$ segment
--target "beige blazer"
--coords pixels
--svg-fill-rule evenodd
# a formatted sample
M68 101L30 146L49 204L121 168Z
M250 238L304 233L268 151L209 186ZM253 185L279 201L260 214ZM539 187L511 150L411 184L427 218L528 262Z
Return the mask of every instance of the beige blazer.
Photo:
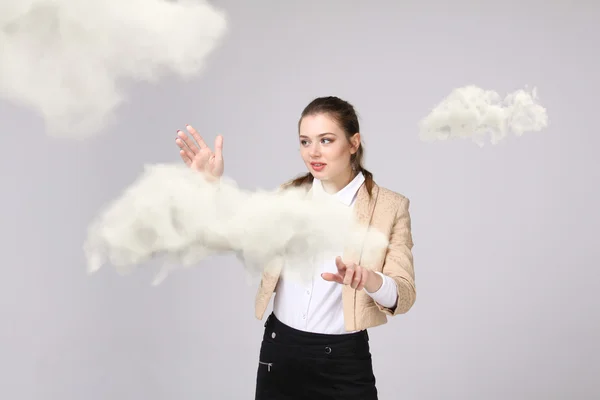
M394 308L386 308L377 303L363 290L357 291L349 286L343 286L342 302L346 331L362 330L387 323L387 317L407 313L415 302L416 298L412 249L413 245L409 209L409 199L400 194L374 184L371 200L363 183L358 192L354 207L354 212L360 223L371 226L388 235L390 243L386 251L384 251L368 265L362 264L367 260L361 260L361 255L347 249L342 256L344 262L352 261L364 267L379 271L395 280L398 287L398 302ZM283 263L282 259L273 259L264 269L255 301L255 317L261 321L276 288Z

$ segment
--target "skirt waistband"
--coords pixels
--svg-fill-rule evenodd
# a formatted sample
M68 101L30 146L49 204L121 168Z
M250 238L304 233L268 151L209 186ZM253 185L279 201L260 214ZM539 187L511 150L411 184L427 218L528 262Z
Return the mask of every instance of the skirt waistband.
M318 354L324 350L326 354L334 348L346 350L351 352L358 351L358 352L369 351L369 338L366 330L347 334L329 334L315 333L298 330L287 325L278 320L272 312L268 317L265 323L265 329L262 341L286 346L302 348L302 351L310 351L310 349L318 349Z

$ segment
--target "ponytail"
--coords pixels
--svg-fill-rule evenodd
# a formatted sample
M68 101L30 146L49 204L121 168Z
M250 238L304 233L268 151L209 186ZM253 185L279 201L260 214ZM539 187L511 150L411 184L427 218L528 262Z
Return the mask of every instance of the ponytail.
M282 186L283 190L291 187L300 187L304 185L307 185L312 184L313 180L314 182L314 178L311 173L307 173L307 174L297 177L289 181L283 185Z

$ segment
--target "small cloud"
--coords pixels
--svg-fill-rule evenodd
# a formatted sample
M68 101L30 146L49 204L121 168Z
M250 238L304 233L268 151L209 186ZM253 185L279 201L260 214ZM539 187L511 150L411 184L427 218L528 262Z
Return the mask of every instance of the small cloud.
M480 146L484 145L487 135L491 144L497 144L510 133L520 136L527 132L536 132L548 127L548 118L546 109L538 103L537 93L535 88L530 91L526 89L514 91L503 98L496 92L471 85L455 89L423 119L419 122L419 136L421 140L428 142L456 139L470 139Z

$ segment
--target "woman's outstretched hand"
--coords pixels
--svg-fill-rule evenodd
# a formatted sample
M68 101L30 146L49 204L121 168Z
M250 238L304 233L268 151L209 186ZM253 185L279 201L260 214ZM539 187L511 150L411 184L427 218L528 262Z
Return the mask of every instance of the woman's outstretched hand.
M339 284L348 285L359 291L365 288L368 292L373 293L379 289L383 283L382 278L371 270L362 267L354 263L345 264L339 256L335 260L338 273L325 273L321 274L322 278L327 281L335 282Z
M177 132L178 136L176 142L180 149L180 156L187 166L197 171L205 173L211 180L217 180L224 174L223 147L223 137L219 135L215 140L215 148L214 153L204 141L197 131L191 125L186 125L187 132L193 137L193 141L185 132L178 130Z

